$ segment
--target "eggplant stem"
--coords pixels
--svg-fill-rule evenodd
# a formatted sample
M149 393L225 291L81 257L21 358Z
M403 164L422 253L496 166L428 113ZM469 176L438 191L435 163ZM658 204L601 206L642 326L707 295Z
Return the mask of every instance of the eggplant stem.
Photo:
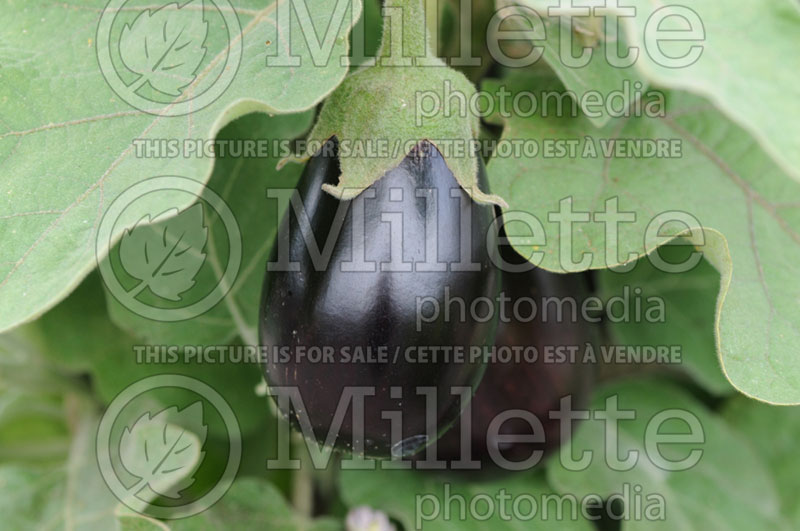
M384 20L381 44L377 54L381 59L380 64L387 65L408 66L407 62L435 57L435 51L430 50L430 38L427 21L425 0L386 0L383 9Z

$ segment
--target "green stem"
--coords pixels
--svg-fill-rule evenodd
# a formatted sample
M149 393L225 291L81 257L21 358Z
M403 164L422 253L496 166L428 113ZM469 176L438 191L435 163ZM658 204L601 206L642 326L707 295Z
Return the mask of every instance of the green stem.
M426 0L386 0L384 4L384 20L382 41L378 53L382 65L409 66L413 64L423 64L424 60L435 56L435 51L430 49L425 6Z
M292 494L292 502L297 512L310 518L313 514L314 506L314 499L313 469L302 436L293 433L292 447L299 456L300 462L300 468L293 473Z
M436 45L438 42L440 14L441 10L439 0L425 0L426 10L426 26L428 37L428 44L430 49L430 53L438 55L438 51Z

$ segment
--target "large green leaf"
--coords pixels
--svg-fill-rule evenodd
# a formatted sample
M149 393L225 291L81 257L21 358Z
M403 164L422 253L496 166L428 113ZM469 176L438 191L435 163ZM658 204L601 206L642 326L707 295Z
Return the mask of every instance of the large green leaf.
M267 189L294 188L302 166L291 164L278 172L275 157L233 157L228 155L219 157L207 186L222 198L234 214L241 238L235 245L241 245L241 266L232 284L225 286L226 294L223 300L201 315L183 321L165 322L146 318L131 310L107 291L107 298L110 315L119 326L150 343L166 345L225 344L238 334L246 344L257 345L256 329L261 285L268 257L284 203L267 197ZM228 237L224 224L218 216L212 216L213 209L207 208L203 212L206 218L205 225L209 235L207 241L200 239L188 246L184 255L195 257L200 270L193 283L180 297L184 299L200 298L213 291L220 282L225 265L230 255ZM310 125L311 115L269 117L258 112L236 120L220 131L216 141L230 143L261 142L266 143L297 135ZM162 240L162 233L179 231L169 226L179 219L174 217L165 221L145 226L139 229L157 242ZM124 235L122 242L112 249L109 256L115 275L123 276L125 241ZM143 290L137 298L155 307L163 307L170 302L153 290ZM127 263L140 264L143 253L140 247ZM182 215L202 205L198 202ZM170 284L175 285L174 275L170 275Z
M785 175L753 139L703 100L685 93L669 94L667 117L620 119L596 131L586 118L515 118L508 120L502 138L545 144L552 140L573 140L578 144L574 156L522 158L495 156L488 166L492 191L508 199L511 211L524 211L535 215L544 227L546 246L516 245L526 257L537 251L543 268L558 271L610 267L649 253L668 238L694 231L692 239L722 276L717 308L717 347L725 374L737 390L776 403L800 403L800 359L794 354L800 341L800 323L796 309L800 286L795 280L800 262L800 218L797 207L800 202L800 186ZM671 158L604 155L604 147L659 140L674 141L681 149ZM601 213L611 213L615 208L628 217L609 240ZM569 210L591 222L574 222L571 232L561 232L556 212L569 216ZM520 77L508 81L512 90L552 81ZM530 236L530 230L518 222L507 227L511 236ZM659 220L683 218L660 227Z
M9 464L0 466L0 509L3 515L3 527L9 529L80 529L104 531L122 529L115 516L115 511L120 502L106 484L99 471L95 450L95 438L97 431L97 420L89 409L84 409L77 423L68 458L60 467L43 469ZM193 455L195 460L199 454L197 439L187 435L186 440L191 450L185 455ZM180 481L183 476L179 474L172 477L172 481Z
M624 530L649 529L782 529L785 523L781 518L776 488L762 461L749 445L721 420L681 389L657 381L640 380L620 383L601 391L594 399L592 409L606 412L608 419L618 425L618 436L613 438L612 424L598 417L584 422L578 429L572 443L564 448L576 459L584 458L583 451L591 451L591 462L585 467L567 465L556 455L548 464L548 480L560 492L583 496L593 493L609 498L639 491L639 507L655 504L658 496L663 500L664 519L648 519L646 509L637 517L636 500L630 496L622 501L630 516L623 521ZM616 452L616 460L626 460L636 451L636 461L631 465L610 465L606 451ZM683 442L656 442L656 437L683 436Z
M647 258L639 259L632 271L624 273L607 270L600 271L597 276L598 289L602 298L615 306L611 310L614 314L606 322L615 344L636 348L645 346L675 350L680 356L679 366L710 392L720 395L730 393L734 390L722 373L715 349L714 332L714 315L720 280L719 273L703 260L690 271L683 273L668 273L658 270ZM692 247L666 245L655 251L668 263L684 263L694 249ZM640 301L645 310L639 315L634 314L636 301ZM663 322L659 312L654 311L663 303ZM672 362L660 368L673 368ZM649 318L647 312L650 308L654 310Z
M705 97L731 119L752 134L765 151L776 161L788 176L800 181L800 80L797 69L775 67L796 54L797 37L800 32L800 5L794 0L741 0L721 3L696 0L658 2L636 0L622 4L626 11L634 7L635 15L620 18L620 37L611 33L612 46L620 46L620 55L624 56L630 47L638 49L635 74L593 57L589 67L571 68L564 66L559 58L554 36L549 35L544 57L554 68L566 85L579 95L592 88L608 95L608 89L619 90L621 79L635 80L639 75L658 86L689 91ZM559 6L563 24L559 31L552 27L552 21L547 22L551 34L562 31L571 18L580 32L590 34L588 46L595 44L594 55L603 54L606 48L602 22L574 16L585 14L585 6L601 6L596 15L621 12L605 7L605 2L590 0L572 3L559 0L499 0L498 5L517 5L531 8L546 18L549 7ZM655 30L685 32L689 23L702 25L702 33L695 35L683 34L689 41L655 43ZM690 46L702 46L702 54L688 66L677 67L654 59L657 51L674 58L688 55Z
M0 336L0 494L9 529L39 528L47 518L50 528L126 529L131 518L115 520L114 515L131 514L108 490L98 471L94 451L97 429L97 404L86 401L87 379L66 376L62 367L90 370L102 401L108 400L124 385L154 373L184 373L212 385L230 404L244 428L249 421L270 418L265 401L254 396L250 385L242 385L243 378L222 366L213 367L216 377L192 367L136 364L130 346L123 348L126 335L110 323L104 312L104 298L96 275L92 275L68 298L36 322ZM228 458L228 445L220 444L212 414L202 413L196 399L188 408L164 407L159 398L170 404L181 403L181 393L160 393L140 404L148 408L143 416L137 406L116 421L111 441L119 441L120 452L111 456L148 488L136 496L146 499L160 493L169 498L178 492L201 493L219 480L219 461ZM287 516L289 510L274 486L237 481L213 510L181 522L192 523L191 530L225 522L257 523L266 515L274 525L285 521L287 529L304 519ZM252 455L243 473L258 471L274 443L261 432L244 440L244 452L260 455L255 462ZM163 526L161 522L137 515L133 520ZM243 388L240 399L230 392L236 388Z
M135 382L154 375L167 374L186 375L210 386L232 407L239 428L243 434L251 433L273 420L266 397L256 396L255 389L262 378L254 360L237 362L213 356L214 364L193 356L185 357L182 349L167 354L157 346L142 344L113 324L108 318L103 290L97 273L93 273L66 299L38 320L20 329L38 348L40 355L62 367L89 373L101 402L108 403L124 389ZM171 387L153 390L148 396L164 407L178 407L182 409L197 401L197 393ZM216 415L210 419L209 434L227 438L229 427ZM170 417L170 423L181 420ZM236 343L221 346L237 347ZM214 407L204 402L204 407Z
M556 518L552 512L549 517L544 517L546 496L555 496L540 474L520 473L490 480L471 480L457 475L443 476L430 472L403 470L379 470L342 470L339 483L344 501L350 507L366 505L385 512L402 523L405 529L453 530L514 529L533 528L590 530L593 526L582 516L579 504L568 501L562 506L563 518Z
M775 480L781 502L782 512L796 529L800 524L800 500L796 494L800 486L800 473L798 475L797 442L800 437L800 407L779 407L761 403L740 396L727 402L721 414L733 428L745 436L768 466Z
M346 3L317 0L294 2L239 0L232 9L224 2L171 2L160 10L150 2L113 3L104 11L100 3L83 1L69 3L15 2L6 5L0 34L2 71L0 77L0 239L3 243L0 259L0 331L33 319L67 295L96 264L95 250L98 227L111 202L126 189L153 176L178 175L203 184L211 173L213 157L188 152L173 156L149 153L140 146L149 141L209 140L231 119L249 112L292 113L313 107L341 82L348 70L348 32L361 12L361 0ZM187 206L191 201L187 193L179 205L167 194L153 194L130 208L130 225L148 213ZM108 240L97 243L100 258L121 235L124 224L113 229ZM193 79L186 87L165 74L163 64L167 64L183 79ZM155 46L167 62L160 65L145 56ZM278 66L290 53L299 59L299 65ZM178 66L198 61L199 48L205 51L196 70ZM200 8L205 24L197 19ZM176 47L163 44L171 38Z
M342 528L341 524L330 518L312 520L295 512L275 487L266 481L250 478L236 480L222 499L210 509L198 515L184 519L164 522L133 513L122 508L116 512L122 531L178 531L244 529L266 529L280 531L292 531L300 529L311 531L334 531Z
M625 54L628 47L627 36L624 32L607 39L595 34L602 26L602 19L574 18L571 25L556 18L543 16L541 24L531 19L531 13L516 7L515 12L522 15L522 23L515 17L508 19L522 30L532 31L541 42L536 43L541 49L541 56L564 84L572 93L574 108L579 109L598 127L605 126L612 118L611 105L615 114L630 111L630 105L648 91L648 83L644 75L633 66L620 67L612 66L606 58L607 50L620 50ZM564 50L568 50L567 58L581 58L577 63L567 63L564 59ZM592 53L585 60L581 57L589 51ZM501 0L498 5L508 3ZM568 44L562 46L562 39Z

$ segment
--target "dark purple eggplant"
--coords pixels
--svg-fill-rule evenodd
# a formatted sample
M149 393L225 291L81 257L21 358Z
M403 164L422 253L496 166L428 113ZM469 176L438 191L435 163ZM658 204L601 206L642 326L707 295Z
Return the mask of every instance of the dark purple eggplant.
M445 289L468 304L479 297L496 298L499 291L499 273L490 261L489 250L495 241L490 228L494 218L492 206L475 203L458 184L436 147L424 140L396 167L351 201L341 201L320 190L323 183L336 184L339 174L336 140L332 138L308 163L297 187L309 220L307 224L322 250L329 235L335 239L327 266L316 267L301 232L296 210L289 208L278 231L270 262L278 263L281 248L298 267L295 271L268 270L264 280L259 331L266 355L262 366L273 396L293 387L298 390L304 407L277 399L279 410L297 428L307 421L316 440L324 442L334 423L336 411L346 387L364 388L375 395L363 397L363 434L359 434L351 403L330 446L374 457L409 456L437 438L456 420L464 404L459 395L451 392L454 387L476 388L486 366L482 359L430 359L426 362L410 362L405 353L410 348L438 346L469 348L490 346L494 340L497 318L484 322L444 318ZM298 347L326 347L333 350L332 362L315 363L293 356ZM438 317L420 325L418 318L419 300L437 300L441 311ZM430 249L438 249L438 262L444 264L445 271L425 271L423 265ZM378 359L355 361L343 355L344 350L371 349ZM360 257L377 265L374 271L348 271L345 266ZM395 265L402 260L412 271L384 271L394 256ZM276 347L289 347L290 359L278 359L270 353ZM418 386L437 390L432 409ZM476 266L474 270L458 270L466 255ZM402 412L402 429L393 429L392 416ZM426 199L423 190L435 190L434 200ZM434 225L430 213L435 203L438 220ZM480 182L485 185L485 169L480 162ZM428 303L426 315L431 317L434 304ZM340 207L346 207L345 215L337 217ZM381 349L388 355L380 359Z
M526 271L503 271L502 280L506 319L498 323L495 347L535 347L539 355L534 361L490 362L471 403L470 421L465 428L463 418L437 442L436 457L444 461L475 460L486 465L507 465L493 458L493 453L508 461L521 464L538 450L544 455L562 445L560 420L549 418L549 413L560 409L562 398L570 397L572 410L585 408L590 397L595 367L582 359L586 343L596 343L599 324L593 322L596 316L589 316L590 322L578 311L576 320L572 315L559 321L553 319L553 311L549 309L547 323L542 320L544 299L574 300L578 309L589 294L588 273L556 274L537 268ZM499 442L490 429L491 422L500 415L513 410L522 410L533 414L543 425L543 442ZM529 422L515 415L499 425L499 435L533 436L534 430ZM512 307L521 298L529 298L538 304L539 313L530 321L526 311L515 314ZM499 251L504 261L517 266L528 263L509 245L501 245ZM558 347L580 347L575 359L561 360L550 351ZM462 430L469 430L471 451L467 456L462 447ZM501 241L505 234L501 229Z

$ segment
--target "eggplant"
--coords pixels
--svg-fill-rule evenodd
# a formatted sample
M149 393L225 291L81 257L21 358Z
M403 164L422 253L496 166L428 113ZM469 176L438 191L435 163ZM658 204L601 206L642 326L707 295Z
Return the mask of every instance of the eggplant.
M569 397L572 410L585 409L588 405L595 376L594 364L585 363L582 355L587 343L596 346L600 333L597 314L584 317L579 309L577 319L554 320L551 309L543 322L543 300L574 300L578 309L591 292L590 273L557 274L533 267L525 271L515 269L522 264L531 265L508 244L500 246L499 253L504 262L515 266L503 270L502 281L505 308L503 314L507 318L499 321L495 343L496 351L509 347L518 348L534 347L538 355L535 360L494 361L488 364L483 379L470 404L470 420L465 427L463 418L437 442L435 458L445 461L477 461L483 466L509 466L494 459L493 454L516 464L522 463L538 451L543 457L565 442L561 440L561 421L549 418L550 413L560 409L562 399ZM492 421L500 415L514 410L520 410L533 414L542 424L542 442L498 441L490 427ZM500 436L532 437L535 429L517 413L498 426ZM521 297L535 301L539 309L537 314L531 321L527 312L514 312L514 306ZM563 359L547 351L561 347L579 347L575 360L566 354ZM471 451L468 455L462 447L462 431L468 431ZM501 242L506 235L501 227Z
M322 184L336 184L340 173L335 136L309 160L297 188L306 216L290 206L282 220L264 280L259 328L264 375L281 414L306 435L338 449L372 457L409 456L432 442L453 423L478 384L486 366L482 357L469 357L470 348L492 346L498 317L473 319L471 313L448 319L444 307L447 300L463 300L468 305L479 297L496 298L499 292L499 273L491 262L490 251L495 244L493 207L475 203L459 185L438 150L426 140L419 143L401 163L352 200L342 201L322 191ZM362 416L353 400L342 419L335 417L347 387L365 391ZM322 249L330 236L332 244L329 260L315 261L303 235L303 225ZM300 350L313 348L332 354L321 361L298 356ZM452 355L432 356L430 347L448 347ZM479 184L486 186L485 168L480 162ZM302 401L286 399L291 389L296 389ZM467 354L459 359L454 353L459 348ZM371 357L354 359L357 351ZM275 355L281 347L288 356ZM470 392L453 394L460 387ZM420 358L427 348L428 359Z

